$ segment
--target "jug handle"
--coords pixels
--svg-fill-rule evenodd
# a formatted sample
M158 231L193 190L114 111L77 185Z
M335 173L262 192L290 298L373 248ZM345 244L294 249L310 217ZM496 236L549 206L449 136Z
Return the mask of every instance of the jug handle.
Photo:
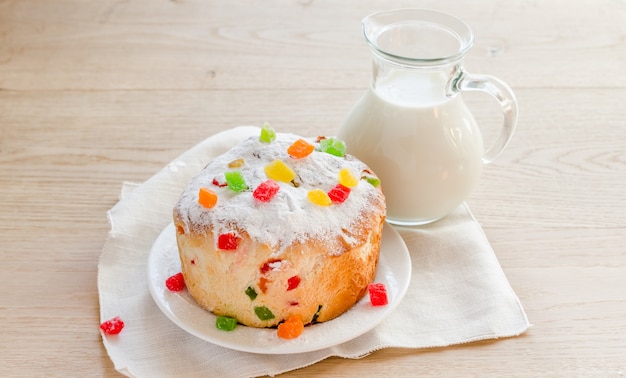
M514 94L510 87L501 80L492 76L484 75L470 74L463 70L455 85L458 91L478 91L485 92L492 96L498 101L503 113L503 125L499 135L492 146L484 153L482 160L485 164L491 163L504 149L511 139L517 123L518 111L518 105Z

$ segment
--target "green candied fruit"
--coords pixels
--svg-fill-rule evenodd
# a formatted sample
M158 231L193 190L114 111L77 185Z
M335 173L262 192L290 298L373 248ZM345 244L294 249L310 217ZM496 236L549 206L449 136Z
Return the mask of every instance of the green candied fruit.
M248 287L245 292L245 294L249 297L251 301L255 299L256 299L257 295L258 295L256 291L252 287Z
M364 179L370 184L375 187L378 187L380 184L380 179L376 177L367 175L369 176L364 176Z
M318 322L317 320L319 316L321 310L323 306L322 305L318 305L318 309L317 310L313 316L312 321L311 323L314 324Z
M235 318L223 316L218 316L216 320L216 328L220 330L226 331L230 331L234 330L237 324L237 320Z
M275 318L275 316L267 307L263 306L256 306L258 307L254 307L254 309L255 313L260 320L269 320Z
M224 174L228 188L236 192L240 192L248 189L248 186L241 172L237 170L233 171L225 172Z
M341 157L345 156L346 150L346 145L344 141L340 139L336 138L328 138L320 141L319 150L335 156Z
M259 140L264 143L271 143L275 140L276 136L276 133L274 129L270 126L268 122L265 122L261 129Z

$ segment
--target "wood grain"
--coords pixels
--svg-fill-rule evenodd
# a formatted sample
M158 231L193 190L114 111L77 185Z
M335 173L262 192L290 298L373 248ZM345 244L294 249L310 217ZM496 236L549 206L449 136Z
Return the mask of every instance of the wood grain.
M360 28L360 19L375 10L417 6L445 10L469 22L477 38L466 60L467 70L501 77L513 87L520 105L520 122L510 146L485 171L468 204L484 229L511 284L521 300L534 327L521 337L424 350L384 349L358 361L332 358L284 376L586 376L619 377L626 375L626 118L626 75L626 2L613 0L525 1L478 0L468 4L445 0L433 1L369 0L325 1L107 0L92 2L69 0L0 0L0 277L0 376L118 376L102 345L98 328L97 260L109 227L105 213L118 199L121 181L142 182L185 150L211 134L237 125L260 124L267 120L280 129L307 135L332 134L370 81L370 59ZM483 96L466 96L489 141L500 122L493 103Z

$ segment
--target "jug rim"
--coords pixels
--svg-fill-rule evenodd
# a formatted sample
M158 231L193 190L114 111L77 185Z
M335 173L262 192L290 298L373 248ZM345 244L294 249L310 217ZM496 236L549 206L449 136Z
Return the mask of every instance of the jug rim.
M460 19L447 13L436 10L424 8L400 8L375 12L370 14L362 19L363 34L370 47L383 56L390 60L400 63L419 66L431 66L451 63L461 60L473 45L474 35L469 25ZM402 54L380 46L378 40L382 33L396 26L410 22L417 22L426 23L440 28L442 32L447 32L458 39L459 46L454 51L440 56L426 57L408 56L408 54Z

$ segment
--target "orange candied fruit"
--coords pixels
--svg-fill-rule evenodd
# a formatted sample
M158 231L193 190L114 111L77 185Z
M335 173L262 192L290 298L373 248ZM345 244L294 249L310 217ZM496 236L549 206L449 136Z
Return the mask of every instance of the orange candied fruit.
M287 151L290 156L297 159L303 158L309 155L313 152L315 148L313 145L302 139L298 139L289 147Z
M199 189L198 198L198 203L204 207L208 209L212 208L216 205L218 198L217 194L211 190L203 187Z
M297 315L292 315L286 319L283 323L279 324L277 330L277 334L280 338L287 339L292 339L296 338L302 334L304 327L303 321Z

